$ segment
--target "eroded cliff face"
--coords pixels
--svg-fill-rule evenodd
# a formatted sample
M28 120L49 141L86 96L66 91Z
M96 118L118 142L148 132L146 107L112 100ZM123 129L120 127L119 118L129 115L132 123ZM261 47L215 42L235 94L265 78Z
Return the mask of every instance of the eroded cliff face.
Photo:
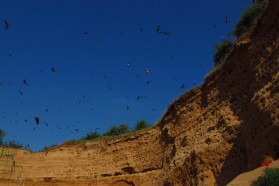
M252 34L237 41L224 66L207 77L204 84L182 95L170 105L163 117L152 129L144 131L112 141L89 142L82 144L69 146L65 145L47 153L32 153L22 150L10 150L14 157L16 163L11 175L5 166L0 167L0 183L7 184L8 177L13 184L38 185L170 185L225 185L238 175L258 167L260 163L268 159L275 159L279 157L279 0L270 0L269 6Z

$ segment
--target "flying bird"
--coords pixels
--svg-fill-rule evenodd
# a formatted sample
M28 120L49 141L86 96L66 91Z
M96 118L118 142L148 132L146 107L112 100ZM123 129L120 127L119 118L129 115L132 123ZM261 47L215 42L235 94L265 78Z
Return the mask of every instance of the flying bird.
M180 87L180 89L188 88L184 85L186 84L182 84Z
M158 33L166 35L170 35L172 33L168 32L165 32L161 31L161 26L159 24L156 30L157 32Z
M51 69L54 74L56 71L54 67L51 68Z
M8 29L10 25L9 24L6 20L4 20L5 28L6 31Z
M35 121L37 125L40 123L40 118L37 116L35 116Z
M23 92L21 91L19 91L20 95L23 95Z
M111 90L112 90L112 87L109 85L106 86Z
M25 79L23 79L24 86L25 84L27 87L28 83L26 79Z
M226 16L225 21L227 24L229 20L228 16Z
M87 36L88 34L89 36L89 32L85 31L82 33Z

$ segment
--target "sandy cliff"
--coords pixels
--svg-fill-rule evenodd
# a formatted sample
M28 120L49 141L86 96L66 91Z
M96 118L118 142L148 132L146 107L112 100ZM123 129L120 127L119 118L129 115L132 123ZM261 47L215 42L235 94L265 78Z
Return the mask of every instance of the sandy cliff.
M65 145L47 153L32 153L22 150L10 150L10 153L14 153L15 167L12 171L10 182L14 184L34 185L38 186L43 185L132 185L225 185L231 181L240 174L259 167L260 163L269 159L277 159L279 155L279 0L270 0L269 6L252 34L243 38L237 42L222 68L209 75L205 80L204 84L182 95L171 104L162 118L152 129L144 131L112 141L89 142L82 144L69 146ZM10 174L8 169L0 165L0 185L6 185Z

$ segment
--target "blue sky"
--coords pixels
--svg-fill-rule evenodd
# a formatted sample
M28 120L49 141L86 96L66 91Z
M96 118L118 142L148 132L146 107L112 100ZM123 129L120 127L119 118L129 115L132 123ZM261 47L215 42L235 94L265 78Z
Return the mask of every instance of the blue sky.
M0 38L0 128L5 130L7 134L5 140L15 140L25 145L29 144L32 150L37 151L48 145L61 143L69 139L78 139L97 128L99 133L107 131L111 126L125 123L133 128L138 120L144 119L153 124L160 119L169 104L181 94L203 82L205 76L213 67L213 61L214 45L220 42L234 27L241 14L251 2L247 0L214 0L210 1L200 0L104 0L100 1L94 0L0 0L0 15L1 19ZM167 35L155 32L159 24L162 32L171 32ZM38 126L35 122L34 116L39 116L42 121ZM5 29L4 19L9 23L9 28ZM225 16L229 17L229 23L225 23ZM150 69L150 75L146 75L146 68ZM23 84L24 78L29 84ZM184 83L185 87L181 88Z

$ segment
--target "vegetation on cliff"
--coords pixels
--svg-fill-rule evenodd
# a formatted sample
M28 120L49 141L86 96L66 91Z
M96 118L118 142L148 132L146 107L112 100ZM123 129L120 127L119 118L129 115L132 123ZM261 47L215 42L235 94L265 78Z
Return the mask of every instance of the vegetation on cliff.
M279 184L279 168L268 168L264 171L264 175L260 177L252 182L252 186L278 186Z
M232 34L238 38L246 34L251 32L255 27L257 22L261 16L267 5L267 2L263 1L257 1L250 6L249 6L244 14L243 13L240 19L236 25L234 30L233 30Z
M255 27L262 14L267 6L267 2L263 0L258 0L251 5L247 7L246 11L242 14L240 19L236 25L234 30L228 35L230 36L234 36L238 39L242 36L249 34ZM228 37L220 42L220 43L215 45L214 60L215 66L216 66L224 62L226 58L232 49L234 44L234 42Z

